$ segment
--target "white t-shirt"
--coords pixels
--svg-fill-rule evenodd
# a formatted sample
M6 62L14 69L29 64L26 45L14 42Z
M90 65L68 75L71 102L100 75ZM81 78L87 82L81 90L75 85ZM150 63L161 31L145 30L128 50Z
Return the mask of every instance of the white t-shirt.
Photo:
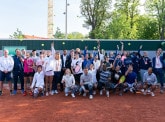
M65 86L68 87L74 86L75 84L75 79L73 75L73 74L69 75L64 75L62 79L62 81L66 82L65 83Z
M82 69L82 64L83 60L80 58L76 59L73 59L71 65L73 68L74 70L78 64L80 68L80 70L79 71L74 73L75 74L79 74L83 72Z

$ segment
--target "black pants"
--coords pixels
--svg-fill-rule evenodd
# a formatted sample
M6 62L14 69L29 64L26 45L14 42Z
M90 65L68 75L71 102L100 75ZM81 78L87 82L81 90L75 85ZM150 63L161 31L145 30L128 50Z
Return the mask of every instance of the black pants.
M22 71L13 71L13 76L14 80L13 78L14 82L14 90L17 90L17 87L18 77L21 84L21 90L24 90L24 72Z

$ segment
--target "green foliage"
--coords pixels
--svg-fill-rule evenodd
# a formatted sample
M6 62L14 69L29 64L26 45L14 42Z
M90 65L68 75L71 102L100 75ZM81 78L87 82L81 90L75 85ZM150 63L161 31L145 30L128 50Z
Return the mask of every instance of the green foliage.
M78 32L73 32L68 34L68 39L84 39L84 38L83 34L82 34Z
M57 27L55 34L56 35L53 35L55 39L64 39L65 38L65 34L61 32L61 30Z
M24 35L23 35L22 31L21 31L17 28L16 32L15 32L11 35L9 35L9 38L14 39L24 39Z
M90 27L91 28L91 32L89 33L89 37L93 39L95 39L98 31L104 22L108 17L108 9L110 8L111 0L81 0L81 4L80 7L82 16L85 18L85 25L86 27Z

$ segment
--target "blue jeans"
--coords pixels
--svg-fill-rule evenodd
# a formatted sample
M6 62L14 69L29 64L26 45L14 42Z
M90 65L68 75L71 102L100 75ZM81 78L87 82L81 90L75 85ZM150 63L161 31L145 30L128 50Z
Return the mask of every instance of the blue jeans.
M65 94L68 94L68 92L72 92L70 93L75 94L75 87L74 86L72 87L65 87Z
M93 85L91 84L83 84L85 85L81 86L80 91L80 93L84 92L83 86L86 90L89 90L89 95L93 95Z
M160 78L159 79L161 86L161 90L163 88L164 84L164 72L162 68L155 68L154 71L155 75Z

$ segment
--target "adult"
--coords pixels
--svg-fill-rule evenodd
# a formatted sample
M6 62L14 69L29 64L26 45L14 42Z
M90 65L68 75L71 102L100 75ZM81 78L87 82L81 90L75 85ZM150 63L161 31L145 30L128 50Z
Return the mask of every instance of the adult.
M157 77L159 77L160 85L160 93L164 93L164 88L163 90L164 86L164 73L163 68L165 68L165 64L163 60L165 59L165 54L162 55L164 56L161 56L162 50L160 50L160 48L156 51L156 55L155 58L154 56L152 60L153 70Z
M11 78L12 80L11 75L11 71L13 70L14 64L13 58L10 56L9 55L9 51L8 50L4 50L4 52L3 50L4 56L0 57L0 97L2 95L3 85L4 80L6 79L8 81L10 92L11 95L12 93L12 87Z
M14 88L13 95L17 94L17 87L18 77L21 84L21 92L24 93L24 73L23 64L23 60L24 60L21 54L21 51L18 49L15 50L16 53L13 57L14 63L13 74L14 84Z

